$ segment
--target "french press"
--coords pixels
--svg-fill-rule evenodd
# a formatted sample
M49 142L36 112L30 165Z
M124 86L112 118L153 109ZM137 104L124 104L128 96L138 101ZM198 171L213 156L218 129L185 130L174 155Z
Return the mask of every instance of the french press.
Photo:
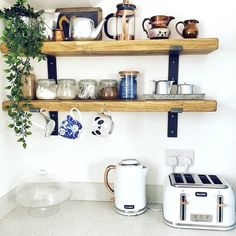
M104 25L104 30L107 37L111 39L122 40L134 40L135 38L135 12L136 6L133 4L129 3L129 0L123 0L123 3L121 3L116 6L117 7L117 11L118 12L107 15L105 24ZM108 31L108 21L113 17L117 18L116 19L116 36L111 35Z

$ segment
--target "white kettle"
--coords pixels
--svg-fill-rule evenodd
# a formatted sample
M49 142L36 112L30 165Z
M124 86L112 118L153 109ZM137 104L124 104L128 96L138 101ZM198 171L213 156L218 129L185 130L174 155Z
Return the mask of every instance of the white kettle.
M140 163L140 162L135 159L125 159L120 161L117 166L111 165L107 166L104 175L104 183L106 187L109 191L115 195L115 209L118 213L129 216L134 215L138 215L146 211L147 206L146 201L146 188L145 183L147 168ZM108 180L108 175L110 170L115 169L114 182L114 189L109 185Z

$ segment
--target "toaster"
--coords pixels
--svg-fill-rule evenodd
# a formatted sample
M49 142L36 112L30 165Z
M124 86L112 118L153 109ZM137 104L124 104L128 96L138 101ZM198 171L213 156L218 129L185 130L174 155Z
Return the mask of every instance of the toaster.
M212 174L208 175L204 174L182 173L171 173L168 177L164 186L163 197L163 214L165 222L169 225L175 227L182 228L224 230L229 230L235 227L236 222L235 219L235 197L232 189L223 178Z

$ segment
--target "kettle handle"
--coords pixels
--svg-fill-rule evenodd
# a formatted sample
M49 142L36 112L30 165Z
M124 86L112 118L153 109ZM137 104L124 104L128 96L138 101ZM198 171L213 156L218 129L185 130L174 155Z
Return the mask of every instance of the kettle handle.
M114 189L109 185L108 178L109 171L116 168L116 166L114 165L110 165L106 167L104 175L104 182L105 186L108 190L109 191L112 193L114 193Z
M59 22L59 29L63 30L63 28L62 24L64 21L68 23L69 25L70 21L64 14L60 19Z
M112 14L107 15L105 19L104 28L104 32L108 38L112 39L116 39L116 36L111 35L108 31L108 22L110 18L115 17L116 17L116 14L114 13L110 13Z

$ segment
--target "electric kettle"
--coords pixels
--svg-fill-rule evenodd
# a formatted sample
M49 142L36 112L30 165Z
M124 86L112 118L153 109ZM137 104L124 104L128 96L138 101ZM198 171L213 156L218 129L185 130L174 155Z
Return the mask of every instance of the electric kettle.
M117 166L111 165L107 166L104 175L104 183L106 187L109 191L115 195L115 210L120 214L129 216L134 215L138 215L144 212L147 208L146 203L146 190L145 183L147 168L140 163L140 162L135 159L125 159L120 161ZM108 182L108 175L110 170L115 169L114 180L114 190Z

